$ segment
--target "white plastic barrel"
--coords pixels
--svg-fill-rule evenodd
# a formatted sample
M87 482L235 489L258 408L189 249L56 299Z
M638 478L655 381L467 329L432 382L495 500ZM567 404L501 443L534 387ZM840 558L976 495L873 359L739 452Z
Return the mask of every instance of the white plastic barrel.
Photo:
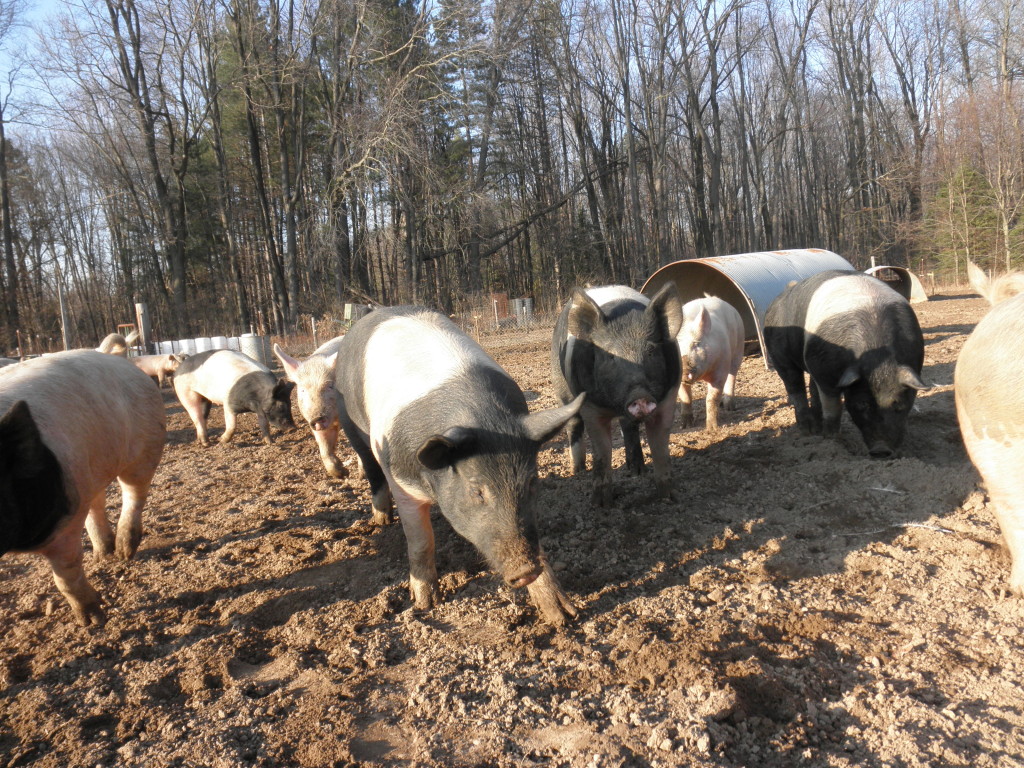
M228 341L227 337L223 336L216 336L211 338L212 346L213 349L223 350L224 349L228 349Z
M266 365L264 337L249 333L239 336L240 346L240 351L254 360Z

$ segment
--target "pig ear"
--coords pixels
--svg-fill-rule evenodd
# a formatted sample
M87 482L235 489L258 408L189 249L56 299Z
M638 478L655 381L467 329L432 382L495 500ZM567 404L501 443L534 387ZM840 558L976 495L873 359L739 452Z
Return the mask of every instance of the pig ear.
M8 470L16 476L31 475L43 460L45 449L40 433L27 404L24 400L18 400L0 419L0 457Z
M284 379L279 379L275 385L272 395L273 398L279 400L288 400L295 386L294 382Z
M579 412L586 396L585 392L579 395L570 403L560 407L532 413L524 417L523 421L528 437L536 443L541 444L554 437L565 425L568 421Z
M843 373L837 385L837 389L842 389L850 386L860 379L861 375L856 365L850 365Z
M336 365L338 354L336 351L329 356L325 360L327 367L331 369L334 369Z
M568 333L577 338L585 340L589 340L598 326L603 322L603 316L597 303L581 288L577 287L573 292L568 317Z
M278 357L288 378L294 380L295 375L299 365L297 360L289 355L275 342L273 349L274 353Z
M664 285L653 297L646 311L653 313L658 320L666 339L676 339L683 324L682 303L675 283L669 282Z
M700 315L698 319L697 327L700 334L706 333L710 320L709 314L706 307L702 306Z
M907 365L901 365L899 369L899 377L900 383L906 387L918 390L925 390L929 388L912 368Z
M436 434L427 439L417 452L417 458L424 467L431 470L439 470L452 465L458 457L462 455L476 443L476 437L471 430L461 427L454 427L441 434Z

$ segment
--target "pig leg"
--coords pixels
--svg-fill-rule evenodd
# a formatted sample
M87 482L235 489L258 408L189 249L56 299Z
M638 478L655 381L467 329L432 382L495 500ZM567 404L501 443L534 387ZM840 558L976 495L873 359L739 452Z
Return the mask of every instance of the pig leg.
M602 506L610 506L613 501L613 494L611 480L611 464L612 452L611 423L614 416L595 413L591 411L584 415L584 420L587 434L590 440L592 453L593 467L595 474L595 485L592 497L592 503Z
M338 459L335 453L339 429L336 423L334 426L320 430L312 430L322 462L329 476L335 478L347 478L348 472Z
M1010 499L1004 499L995 503L996 516L1003 536L1011 555L1012 564L1009 582L1011 591L1019 596L1024 596L1024 496L1019 496L1016 500Z
M735 383L739 368L742 363L742 351L740 356L732 361L732 365L727 375L723 391L722 406L723 410L733 410L735 405L734 400Z
M814 384L815 390L818 394L819 406L822 416L822 436L833 437L839 434L842 411L842 401L839 393L826 390L820 385Z
M148 496L153 471L143 472L141 476L123 475L118 477L122 495L122 507L117 526L116 548L118 557L124 560L128 560L134 557L142 538L142 511Z
M220 439L220 444L226 444L232 439L236 429L237 423L237 417L233 410L225 404L223 411L224 412L225 430Z
M644 459L641 445L639 424L627 419L621 419L620 426L623 436L626 467L635 475L642 474L644 466Z
M679 398L681 402L680 415L681 427L692 427L694 424L694 420L692 402L692 382L682 381L679 390Z
M415 498L396 487L391 490L406 538L410 565L410 591L414 606L418 610L427 610L440 601L435 560L434 537L430 517L431 502Z
M262 410L257 410L256 413L260 431L263 436L263 442L268 445L272 445L273 442L268 418Z
M1021 444L1018 440L1004 443L1000 440L983 439L969 444L969 452L983 479L1003 537L1010 552L1012 563L1009 584L1011 591L1024 597L1024 474L1021 470L1020 463Z
M711 432L717 431L719 427L718 420L718 410L722 395L721 389L708 381L706 395L706 429Z
M543 568L542 573L527 588L530 598L540 611L546 621L555 626L563 626L567 617L575 618L578 614L578 609L559 584L547 561L542 556Z
M179 399L196 428L198 442L205 446L209 445L206 422L209 411L209 401L194 392L190 391L179 393Z
M671 474L669 439L671 432L674 413L674 393L660 403L658 407L645 422L648 444L651 452L655 483L658 494L661 498L669 499L673 498L673 484Z
M789 402L793 406L797 425L804 434L812 434L820 431L820 417L816 420L812 409L808 407L807 388L803 371L795 368L784 368L779 366L778 371L786 390ZM812 400L817 397L812 384Z
M106 514L105 504L106 494L104 489L90 502L85 523L85 527L97 557L104 558L111 556L114 552L115 546L115 537Z
M574 474L579 474L586 471L586 449L583 441L584 431L584 423L582 419L576 416L569 420L566 426L568 434L570 452L573 471Z
M98 625L104 622L104 614L100 606L100 596L87 581L82 563L82 549L81 528L83 514L78 514L40 551L50 562L56 586L69 602L76 620L81 626Z
M387 479L380 464L369 447L369 439L350 421L343 420L342 425L353 449L356 453L364 475L370 485L372 502L372 522L376 525L383 526L392 523L392 498Z

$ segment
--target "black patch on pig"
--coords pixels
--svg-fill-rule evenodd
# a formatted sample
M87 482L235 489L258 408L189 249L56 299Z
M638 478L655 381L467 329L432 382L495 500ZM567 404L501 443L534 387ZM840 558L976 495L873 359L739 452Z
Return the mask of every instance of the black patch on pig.
M26 402L19 399L0 419L0 552L33 550L43 545L59 525L71 512L72 505L65 488L62 468L54 453L44 443Z
M181 363L175 373L175 375L180 377L195 371L207 360L215 353L224 350L210 350L188 356Z
M294 385L290 382L278 381L270 372L254 371L240 376L228 392L226 407L235 413L248 412L264 413L271 424L281 429L294 426L291 411L290 395Z

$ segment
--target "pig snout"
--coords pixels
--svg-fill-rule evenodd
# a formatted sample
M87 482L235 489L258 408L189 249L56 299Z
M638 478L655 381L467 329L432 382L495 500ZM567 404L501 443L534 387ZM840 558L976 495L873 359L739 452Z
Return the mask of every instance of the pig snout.
M892 458L895 454L895 450L886 443L878 440L869 447L869 454L871 458L878 459L883 459Z
M309 420L309 424L313 431L322 431L328 429L331 424L331 420L325 416L319 416Z
M633 401L627 406L627 410L634 419L639 420L645 420L649 415L655 411L657 407L657 403L649 397L640 397Z
M526 587L532 583L540 576L543 571L543 565L539 563L526 564L526 565L512 573L507 573L505 576L507 583L514 588L521 588Z

